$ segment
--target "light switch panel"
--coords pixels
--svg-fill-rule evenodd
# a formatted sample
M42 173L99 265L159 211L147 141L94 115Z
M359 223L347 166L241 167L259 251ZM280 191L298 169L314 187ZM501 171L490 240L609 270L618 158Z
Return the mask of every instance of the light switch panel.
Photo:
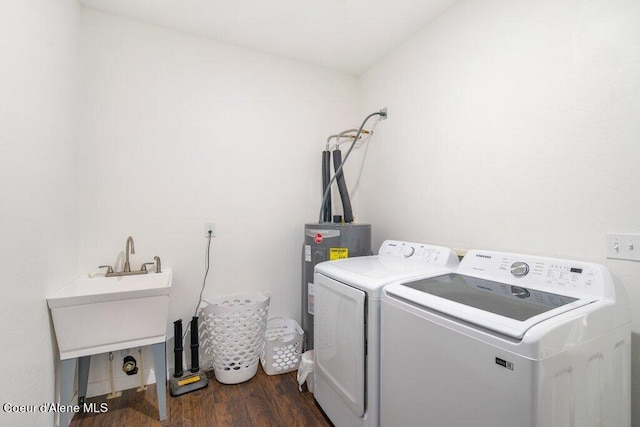
M607 233L607 249L606 247L607 258L622 259L636 261L640 261L640 234L628 233Z

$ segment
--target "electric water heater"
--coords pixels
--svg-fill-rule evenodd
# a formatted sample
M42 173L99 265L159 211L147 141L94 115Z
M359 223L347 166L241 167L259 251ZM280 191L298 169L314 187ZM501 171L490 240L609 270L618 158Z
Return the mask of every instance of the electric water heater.
M352 257L372 255L371 246L371 224L340 223L317 223L305 225L305 237L303 249L302 284L302 327L305 333L305 350L313 349L314 309L314 266L320 262Z

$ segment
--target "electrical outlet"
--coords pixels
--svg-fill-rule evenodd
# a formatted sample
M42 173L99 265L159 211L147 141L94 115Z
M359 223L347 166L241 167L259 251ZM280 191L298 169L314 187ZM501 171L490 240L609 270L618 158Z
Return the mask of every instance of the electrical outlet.
M640 261L640 234L628 233L607 233L607 249L606 247L607 254L607 258L621 259L625 260Z
M209 232L211 232L211 237L215 237L216 235L215 224L209 222L204 224L204 237L207 238L210 236Z

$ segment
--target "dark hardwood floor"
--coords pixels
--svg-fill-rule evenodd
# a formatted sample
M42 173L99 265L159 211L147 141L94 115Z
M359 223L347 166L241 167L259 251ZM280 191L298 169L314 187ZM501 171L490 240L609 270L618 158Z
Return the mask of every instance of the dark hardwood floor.
M298 426L302 427L319 426L333 426L304 385L303 392L299 392L295 372L271 376L265 374L259 365L257 376L244 383L233 385L224 385L217 382L212 372L207 373L210 382L207 388L176 397L171 397L167 391L167 420L163 422L158 421L158 416L155 385L148 386L146 391L138 392L134 389L125 391L120 398L107 400L105 396L90 398L86 402L95 402L98 406L105 401L108 405L108 411L101 414L76 414L71 423L71 427L101 427L121 426L130 427L157 426L185 427L214 426Z

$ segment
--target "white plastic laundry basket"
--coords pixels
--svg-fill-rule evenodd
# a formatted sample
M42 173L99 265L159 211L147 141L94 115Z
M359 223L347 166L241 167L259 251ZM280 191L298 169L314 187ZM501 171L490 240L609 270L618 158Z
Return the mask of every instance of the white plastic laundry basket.
M248 295L241 295L212 299L204 299L200 307L200 316L202 320L199 327L200 343L206 353L212 357L215 377L220 382L226 384L235 384L249 380L256 374L259 359L263 351L270 298L267 294L259 293Z
M273 317L268 320L265 335L265 342L264 351L260 359L263 369L267 375L272 375L290 372L298 369L302 347L304 332L295 320L279 317Z

